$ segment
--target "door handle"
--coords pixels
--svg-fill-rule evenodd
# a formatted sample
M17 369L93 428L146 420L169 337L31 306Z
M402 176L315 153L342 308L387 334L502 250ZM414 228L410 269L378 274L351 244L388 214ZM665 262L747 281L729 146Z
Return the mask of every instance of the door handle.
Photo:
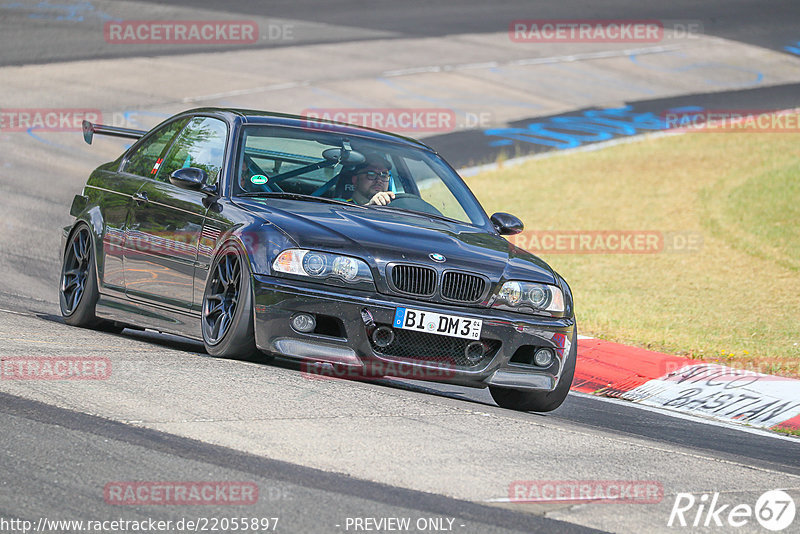
M149 200L147 194L144 192L138 192L133 195L133 198L137 204L138 205L140 206L144 204L148 203Z

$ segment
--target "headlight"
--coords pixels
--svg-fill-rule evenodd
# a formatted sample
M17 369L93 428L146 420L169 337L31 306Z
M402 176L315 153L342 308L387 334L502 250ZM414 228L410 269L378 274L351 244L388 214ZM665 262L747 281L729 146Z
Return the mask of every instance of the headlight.
M359 266L359 260L352 258L343 256L339 256L334 259L332 270L333 274L340 277L345 280L352 281L358 276Z
M352 257L301 249L287 249L280 253L274 261L272 267L275 272L316 279L320 281L339 285L348 284L368 283L372 286L372 276L368 266L364 261Z
M320 254L313 252L308 252L303 258L303 268L306 274L313 276L319 276L324 272L326 265L326 257Z
M546 311L556 313L563 313L565 309L564 297L561 289L556 286L545 284L517 281L509 281L504 283L493 302L492 307L522 312L534 313L538 311Z
M506 282L502 287L498 296L511 306L516 306L520 303L522 296L521 284L517 282Z

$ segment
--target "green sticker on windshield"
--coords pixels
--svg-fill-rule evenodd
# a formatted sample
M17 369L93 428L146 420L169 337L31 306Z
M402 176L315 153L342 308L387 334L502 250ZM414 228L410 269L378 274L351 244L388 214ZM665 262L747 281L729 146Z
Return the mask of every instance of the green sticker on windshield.
M268 178L266 176L262 175L252 175L250 179L251 183L258 185L266 184L268 182Z

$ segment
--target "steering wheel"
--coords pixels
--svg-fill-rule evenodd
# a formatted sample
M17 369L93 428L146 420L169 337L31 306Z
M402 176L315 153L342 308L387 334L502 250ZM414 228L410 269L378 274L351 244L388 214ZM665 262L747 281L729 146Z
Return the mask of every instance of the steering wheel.
M396 193L394 198L387 206L405 209L442 216L444 216L440 211L417 195L409 193Z

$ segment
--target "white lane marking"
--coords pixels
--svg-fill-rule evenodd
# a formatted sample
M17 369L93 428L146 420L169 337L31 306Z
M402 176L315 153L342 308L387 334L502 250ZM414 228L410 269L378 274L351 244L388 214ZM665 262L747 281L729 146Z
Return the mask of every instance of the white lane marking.
M676 50L682 48L680 45L666 45L662 46L592 52L558 56L530 58L506 61L502 63L495 61L476 63L452 64L436 65L392 70L383 72L382 77L394 77L424 73L447 72L466 70L494 68L506 66L522 66L544 64L550 64L616 57L623 57L633 55L657 54Z
M310 81L302 81L298 82L289 82L245 89L234 90L205 95L190 97L186 97L182 99L182 103L189 103L199 101L218 99L234 96L239 96L265 92L289 89L300 87L304 87L310 85Z
M26 313L15 311L9 310L0 308L0 312L8 313L17 315L26 316L31 316L34 315L30 313Z
M633 407L642 410L656 413L678 419L686 420L702 424L720 427L771 438L792 442L796 444L800 444L800 438L794 438L790 436L785 436L775 432L754 427L745 426L741 424L737 424L670 410L619 399L610 397L599 396L591 394L571 390L569 395L597 400L628 407Z
M572 498L558 498L534 501L519 500L506 497L486 499L481 502L498 503L535 504L542 504L568 502L573 502L577 505L610 502L607 495L605 498L590 498L586 499ZM762 491L762 488L748 488L744 489L735 489L724 491L717 491L717 493L724 495L739 495L747 491ZM664 490L664 497L677 495L678 491L668 492ZM793 487L787 487L782 489L792 491L800 490L800 485Z
M638 55L657 54L682 48L677 45L647 47L643 48L605 51L560 56L518 59L506 62L490 61L486 62L416 67L381 72L381 77L395 77L413 74L485 69L507 66L523 66L541 64L549 64L615 57L623 57L635 54ZM187 103L247 95L264 92L283 90L309 86L311 81L306 80L297 82L289 82L229 91L182 98L181 103Z

